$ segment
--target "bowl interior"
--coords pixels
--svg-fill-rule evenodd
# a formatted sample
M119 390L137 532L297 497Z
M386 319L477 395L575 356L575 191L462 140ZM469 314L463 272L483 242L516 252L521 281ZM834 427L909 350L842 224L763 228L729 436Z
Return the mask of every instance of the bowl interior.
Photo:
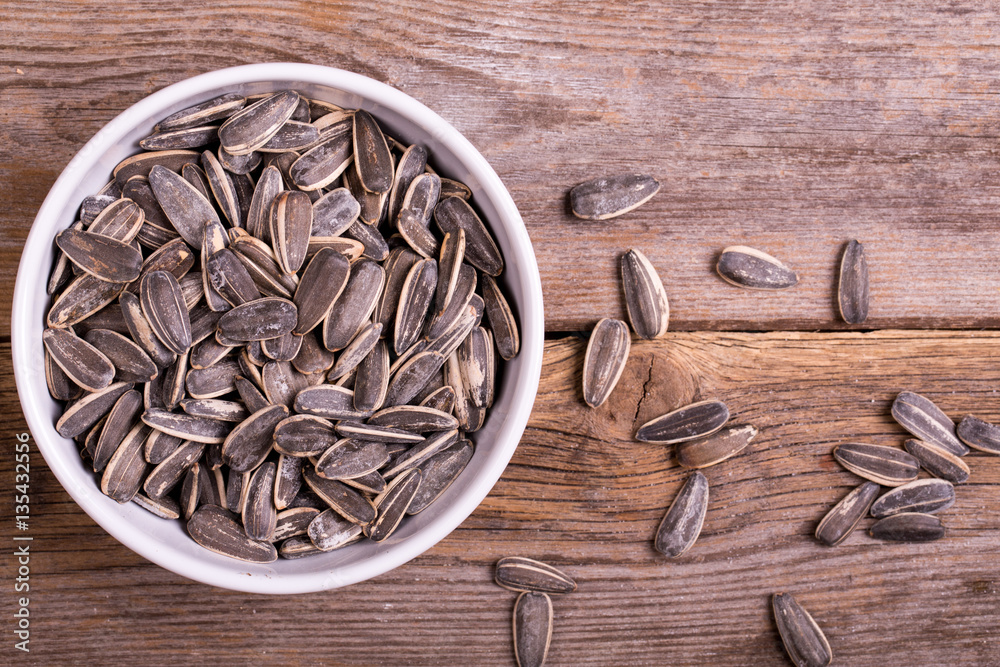
M295 64L270 64L238 67L202 75L165 88L134 105L98 132L68 165L40 209L25 246L16 284L12 326L15 373L25 415L36 441L49 466L80 506L114 537L153 562L192 579L227 588L262 593L298 593L334 588L379 575L418 555L444 537L475 509L502 473L524 429L537 388L541 365L543 330L540 279L529 239L514 203L493 170L465 138L441 118L405 94L360 75L324 67ZM176 111L227 92L251 95L291 88L311 97L349 108L369 109L389 134L406 144L419 143L427 148L431 163L440 174L466 183L474 193L473 200L503 251L506 266L501 283L521 326L521 353L501 367L494 405L482 430L469 435L476 444L475 455L459 479L427 510L406 520L395 533L379 545L368 540L337 551L298 560L281 560L265 565L249 564L212 553L196 545L185 533L182 521L161 520L132 503L121 505L101 494L95 476L84 466L75 442L58 436L53 426L61 408L48 394L45 382L41 334L48 303L45 287L53 259L53 236L74 223L81 200L104 186L118 161L139 151L138 141L149 134L156 121Z

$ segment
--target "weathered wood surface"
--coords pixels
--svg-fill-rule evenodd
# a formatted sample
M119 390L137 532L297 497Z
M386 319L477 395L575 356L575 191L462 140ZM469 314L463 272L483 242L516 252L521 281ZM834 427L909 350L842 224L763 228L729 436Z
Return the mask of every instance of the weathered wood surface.
M791 591L827 632L838 664L995 664L1000 653L1000 583L994 558L1000 541L1000 458L974 453L965 458L973 472L969 482L957 488L957 503L941 515L949 531L944 540L924 545L882 544L857 531L840 548L823 548L811 535L827 509L861 480L834 463L832 446L852 440L899 446L906 436L888 415L891 399L903 388L924 393L956 420L969 413L1000 422L1000 333L890 332L867 333L673 333L659 341L637 343L620 383L605 406L592 411L579 398L583 341L575 337L547 342L542 382L531 421L509 468L483 504L452 535L412 562L374 580L332 592L292 597L267 597L228 592L191 583L134 555L92 522L62 490L35 449L32 453L31 655L35 664L159 664L176 661L307 662L353 665L504 665L513 663L510 618L515 595L492 584L492 563L514 553L548 560L578 579L579 591L554 599L555 623L549 665L786 664L770 614L769 595ZM711 485L709 510L701 537L685 556L670 562L652 550L652 538L659 520L687 473L674 462L672 448L635 442L630 436L645 419L702 396L722 398L731 406L734 422L754 423L762 432L743 454L705 471ZM23 425L12 389L1 395L7 452ZM12 497L13 460L0 458L0 495ZM0 379L10 388L9 345L3 345ZM9 554L0 561L9 584L15 562ZM9 613L15 606L10 586L0 600ZM11 545L12 521L4 521L0 536Z
M873 280L870 327L979 327L1000 325L1000 286L994 264L1000 248L995 222L1000 196L997 137L1000 126L995 63L1000 55L1000 24L995 6L969 2L764 3L589 3L576 1L491 3L247 2L179 4L7 2L0 2L0 192L0 273L13 275L28 227L48 189L70 158L103 124L147 94L191 75L236 64L267 61L306 61L353 70L398 87L440 113L476 144L507 184L526 221L541 267L549 330L585 330L600 317L623 313L617 278L617 253L633 246L642 249L661 272L672 303L674 330L838 328L831 292L840 247L853 237L867 244ZM662 191L644 207L612 223L585 223L568 216L567 191L575 184L600 174L648 172L663 182ZM716 253L735 242L754 245L784 260L802 275L801 285L783 294L747 294L720 281L712 271ZM5 299L0 306L4 334L10 307Z

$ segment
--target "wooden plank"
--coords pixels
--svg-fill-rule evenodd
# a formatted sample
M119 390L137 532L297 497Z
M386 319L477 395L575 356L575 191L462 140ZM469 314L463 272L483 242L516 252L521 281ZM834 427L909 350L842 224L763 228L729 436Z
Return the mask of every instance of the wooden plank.
M580 582L578 592L555 599L555 627L549 665L786 664L769 609L769 595L778 591L792 592L826 630L839 665L933 664L977 665L995 663L1000 637L1000 581L994 564L1000 518L1000 458L973 453L966 458L973 472L969 482L957 488L957 503L941 515L949 531L945 540L923 545L882 544L858 531L839 548L824 548L811 537L817 520L860 479L838 467L830 455L833 445L852 440L899 446L906 435L889 417L890 400L903 388L924 393L955 419L968 413L999 422L1000 333L888 332L868 333L674 333L659 341L637 343L622 379L606 405L592 411L581 402L579 385L584 342L576 338L547 341L541 387L527 431L509 467L486 500L461 527L424 555L382 577L334 592L290 597L269 597L227 592L190 583L141 559L108 536L76 507L32 450L31 657L40 662L162 663L184 654L195 661L223 655L232 660L294 662L317 658L337 664L511 665L510 615L515 595L492 584L492 564L501 556L518 554L544 559L563 568ZM735 422L754 423L762 433L742 455L707 470L712 497L702 536L687 555L670 562L652 550L651 539L664 510L688 473L676 466L670 447L635 442L630 437L641 422L688 401L715 396L729 403ZM13 391L0 395L0 412L7 420L6 442L23 429ZM13 459L0 457L0 494L12 497ZM10 385L9 345L2 346L0 379ZM13 522L4 522L0 537L11 543ZM11 588L2 597L6 610L15 607ZM5 576L15 571L8 555Z
M526 221L541 267L549 330L584 330L602 316L622 315L615 256L631 246L643 249L663 275L672 303L674 330L838 328L831 291L839 249L851 237L868 244L873 277L870 328L1000 326L1000 298L994 262L1000 247L994 224L1000 189L995 146L1000 120L996 99L997 15L987 6L902 2L864 3L844 10L821 3L775 2L749 10L740 3L658 3L508 2L488 6L414 1L377 7L361 2L204 3L167 10L143 2L50 6L46 3L0 2L5 22L0 54L0 83L6 119L0 132L0 190L9 194L0 213L0 271L12 276L28 226L48 189L69 159L103 124L145 95L194 74L240 63L295 60L347 68L396 86L442 114L480 149L509 187ZM644 171L661 179L664 189L646 206L613 223L583 223L568 216L567 191L594 175ZM779 256L801 274L802 284L785 294L747 294L721 282L711 270L718 251L733 243L748 243ZM8 332L9 301L0 299L0 334Z

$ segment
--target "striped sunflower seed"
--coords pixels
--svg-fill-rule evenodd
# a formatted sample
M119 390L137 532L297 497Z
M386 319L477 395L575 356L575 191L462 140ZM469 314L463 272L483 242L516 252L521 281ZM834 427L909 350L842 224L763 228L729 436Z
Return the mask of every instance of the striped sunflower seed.
M426 228L429 224L436 206L441 199L441 185L442 179L433 173L426 173L418 176L412 181L404 196L401 208L396 220L397 228L399 224L399 216L405 211L409 211L409 216L413 222L417 222L421 226Z
M47 329L43 331L42 341L51 358L75 384L91 392L98 391L110 385L115 376L115 367L109 359L94 346L65 329Z
M287 274L293 274L300 269L305 260L312 228L312 204L305 192L285 191L278 194L273 201L269 217L270 223L270 234L276 258L281 269Z
M299 95L293 91L282 91L243 108L228 118L218 129L218 138L223 147L233 155L245 155L265 145L291 117L299 103Z
M379 193L388 192L392 186L393 178L393 167L388 145L385 137L374 118L366 111L358 109L353 116L353 143L356 171L361 184L368 192Z
M442 200L434 209L434 219L442 234L457 233L457 229L464 229L466 238L465 261L487 274L496 277L502 273L504 266L503 258L494 240L477 214L465 200L455 197Z
M278 512L275 529L273 536L273 541L282 541L291 537L307 535L307 528L320 512L315 508L302 507L298 508L291 508Z
M872 516L879 519L889 516L906 512L914 512L928 514L933 514L948 508L955 503L955 493L953 485L948 481L940 479L919 479L915 481L892 489L878 499L871 507Z
M970 415L963 418L956 430L957 436L968 446L979 451L994 454L1000 454L1000 427Z
M640 338L650 340L664 335L668 329L669 309L666 293L656 270L642 252L632 248L621 257L621 273L626 304L629 318L633 329Z
M425 172L427 161L427 150L419 145L410 145L403 153L395 170L388 203L388 219L393 224L403 206L403 200L413 180Z
M300 281L293 300L298 310L298 318L294 333L301 335L309 332L328 316L335 303L344 291L352 272L348 261L341 255L330 249L324 248L315 254L307 266Z
M206 150L201 154L200 164L207 178L212 195L219 208L232 227L241 227L241 219L238 197L232 178L212 151Z
M162 409L152 408L147 410L140 416L143 422L155 429L182 439L209 444L223 442L230 431L230 426L226 423L215 420L178 413L173 413Z
M277 518L277 512L273 501L276 466L274 462L266 462L258 467L251 478L248 487L246 504L242 512L242 520L247 536L253 539L268 541L272 541L276 526Z
M828 512L817 526L815 533L817 540L828 546L835 546L843 542L853 531L861 520L868 512L878 495L880 489L879 485L871 481L867 481L851 491Z
M186 472L181 485L180 500L179 504L181 513L186 521L190 519L200 504L200 489L199 485L200 469L200 464L195 462Z
M85 273L73 280L54 301L46 316L46 326L53 328L64 328L72 326L90 317L118 298L125 288L125 283L110 283Z
M346 285L334 303L326 318L323 331L324 346L331 351L337 351L345 348L368 319L373 310L384 285L385 273L382 267L374 261L361 260L351 267L350 274Z
M83 389L73 382L52 359L51 355L46 350L44 354L44 362L46 381L47 386L50 394L54 399L64 401L70 401L80 397L83 393ZM119 380L124 382L129 380Z
M154 128L154 132L160 132L191 127L208 123L225 118L245 106L246 100L243 96L233 93L228 93L174 113L161 120Z
M192 340L189 313L176 278L170 273L163 271L153 271L144 277L140 285L140 302L143 313L156 336L174 354L182 354L191 346Z
M590 337L585 356L582 376L584 401L592 408L598 407L605 402L616 385L626 365L630 349L630 333L626 324L620 320L605 318L596 323Z
M435 294L435 310L439 312L445 310L455 291L460 273L460 269L463 262L465 249L465 234L464 229L459 229L456 234L446 233L441 244L438 262L438 279Z
M181 510L178 502L171 497L167 496L157 499L150 498L139 492L133 499L134 503L153 514L161 518L168 519L179 519Z
M499 586L511 590L523 592L537 592L551 594L564 594L574 592L577 588L577 584L573 579L557 568L543 562L523 557L505 557L496 562L495 569L495 581Z
M337 420L344 419L364 419L368 414L357 411L353 405L353 391L339 386L325 384L319 386L303 389L295 396L294 403L295 412Z
M502 359L509 361L518 354L520 343L517 321L508 303L493 277L484 275L482 286L483 297L485 310L494 338L498 352Z
M810 614L788 593L777 593L772 598L772 610L785 650L792 662L799 667L824 667L831 664L833 659L832 651L825 636Z
M675 451L679 464L687 468L704 468L721 462L741 452L758 435L758 431L753 425L742 425L726 428L709 437L677 444Z
M101 472L127 435L137 423L139 415L142 410L142 401L141 394L134 390L129 390L120 396L109 412L92 451L93 472Z
M496 368L492 336L488 330L478 326L472 330L457 349L457 356L460 368L463 387L466 394L477 407L486 409L492 406L494 397Z
M153 133L138 142L141 148L152 151L197 148L211 143L216 139L218 127L217 125L204 125Z
M797 274L771 255L747 246L733 246L723 249L717 264L717 272L725 281L737 286L752 289L784 289L792 287L798 283Z
M274 338L293 331L297 323L297 309L294 303L286 299L275 297L264 297L238 306L224 314L218 322L218 331L229 339L242 342L257 341Z
M458 428L459 424L456 418L451 415L430 407L407 405L398 405L381 410L370 417L368 424L390 427L417 433L423 433L445 431Z
M353 404L355 409L360 412L371 412L382 407L388 390L389 374L389 357L388 346L384 340L379 340L365 358L358 364L354 390Z
M958 456L963 456L969 452L969 448L958 439L954 422L930 400L923 396L909 391L904 391L897 395L893 403L891 411L893 418L905 429L919 439L948 451Z
M149 464L157 465L167 458L171 453L185 441L181 438L168 434L158 430L153 430L147 438L144 448L144 457Z
M423 473L418 469L411 469L395 478L374 501L377 511L377 515L374 521L364 527L365 535L374 542L382 542L394 532L405 515L420 487Z
M651 198L659 191L660 183L648 175L631 174L613 177L597 178L575 186L570 192L571 209L576 217L587 220L604 220L620 216L640 206Z
M419 337L438 282L438 263L432 259L424 259L415 263L401 286L399 301L393 330L394 334L394 350L398 356L413 345Z
M245 472L253 470L263 463L271 450L276 427L288 414L288 409L283 405L270 405L254 413L229 432L223 443L222 454L224 463L237 472Z
M147 470L147 465L142 455L144 442L150 431L149 427L143 424L138 424L127 434L106 465L101 480L101 492L120 503L126 503L131 501L139 491Z
M325 450L316 462L315 469L317 474L328 479L342 479L362 476L377 470L389 461L389 456L385 443L344 438Z
M376 510L371 501L353 489L336 480L330 480L320 477L313 470L305 469L303 473L303 478L307 485L332 509L346 519L362 526L368 524L376 518Z
M919 440L909 439L903 444L906 451L916 458L922 468L934 476L948 481L954 484L964 483L970 475L969 466L959 457L946 450Z
M131 282L139 277L142 260L142 254L131 245L106 236L73 229L68 229L56 235L56 243L58 247L73 264L87 273L107 282L120 283Z
M319 144L304 153L292 163L288 171L289 179L300 189L306 191L316 191L331 184L344 173L354 159L352 135L352 120L348 118L324 130L325 139Z
M235 378L241 373L241 369L237 361L233 359L225 359L207 368L188 371L184 378L188 394L194 399L208 399L220 397L235 390Z
M131 336L142 348L158 367L163 368L172 364L176 355L160 341L142 310L140 299L129 292L122 292L120 299L121 312Z
M837 446L833 451L834 458L850 472L882 485L891 487L900 486L916 479L919 471L919 463L911 454L896 448L876 445L851 443Z
M459 197L468 201L472 196L472 192L470 188L463 183L447 178L440 178L441 186L441 198L454 197Z
M87 230L93 234L104 236L125 243L131 243L138 234L144 222L144 212L136 203L128 199L119 199L101 212Z
M302 341L302 337L289 332L273 339L266 339L260 342L262 353L272 360L283 362L291 362L298 354Z
M655 549L669 558L679 557L689 550L699 536L708 507L709 491L707 479L702 473L696 471L687 480L667 511L657 530L654 542Z
M179 483L189 468L200 459L206 448L205 444L188 441L183 443L152 470L146 477L142 487L150 499L161 499Z
M362 534L362 526L345 518L331 508L316 515L307 527L307 533L310 541L319 551L331 551L346 545Z
M389 249L386 241L376 227L374 222L366 223L363 219L352 224L350 228L345 231L345 235L361 243L363 247L362 255L370 259L380 262L384 261L388 256Z
M381 333L381 325L369 323L362 328L347 347L343 351L328 376L328 380L332 381L342 377L353 371L369 353L379 341Z
M279 511L286 509L296 496L302 485L302 477L301 473L305 460L301 458L280 454L277 462L273 498L275 508Z
M239 423L246 419L250 414L241 402L216 399L184 399L179 402L181 408L187 414L215 419L228 422Z
M85 432L107 414L121 396L132 388L132 383L119 382L114 383L99 391L88 394L67 407L56 423L56 431L65 438L74 438Z
M101 352L113 365L115 372L114 378L120 382L147 382L153 379L158 373L157 367L141 347L131 340L119 333L105 329L91 329L84 336L84 340Z
M845 321L851 324L859 324L864 322L868 317L869 293L869 271L863 245L853 239L846 245L841 260L838 293L838 304L841 316Z
M945 536L945 529L938 517L931 514L904 512L880 519L868 530L871 537L882 540L905 542L925 542L940 539Z
M706 400L683 407L649 421L638 429L635 436L638 441L671 444L692 440L710 435L721 429L730 417L728 407L720 400Z
M277 550L269 542L251 539L232 513L218 506L206 504L198 508L187 522L187 531L194 541L203 547L217 553L248 562L269 563L277 559Z
M205 221L219 221L219 217L210 201L194 186L177 173L158 165L149 172L149 182L159 204L170 222L188 245L197 248L202 248Z
M546 659L551 639L553 624L553 613L551 599L545 593L525 592L520 595L515 604L513 616L513 635L515 656L519 667L542 667Z
M320 140L320 130L310 123L296 120L288 120L281 126L276 134L265 144L256 150L260 152L283 153L281 152L305 150Z
M446 358L441 353L434 351L426 351L415 355L399 368L389 383L385 400L386 405L400 405L408 403L426 386L428 382L444 365Z
M130 178L139 175L147 178L154 167L159 166L178 174L185 163L197 162L198 152L184 149L176 150L165 150L142 153L125 158L113 170L113 176L118 189L118 196L120 196L121 190Z
M329 191L312 205L312 236L319 237L338 237L351 227L357 220L360 214L360 205L347 188L340 187Z

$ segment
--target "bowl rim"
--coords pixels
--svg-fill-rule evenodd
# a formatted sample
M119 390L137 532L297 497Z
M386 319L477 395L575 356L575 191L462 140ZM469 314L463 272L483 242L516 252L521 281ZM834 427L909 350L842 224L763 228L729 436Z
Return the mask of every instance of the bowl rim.
M420 555L448 535L478 507L504 471L526 427L540 379L544 341L544 320L540 276L528 232L509 192L481 153L456 129L427 106L387 84L353 72L325 66L300 63L280 62L245 65L207 72L169 85L136 102L102 127L72 158L53 184L34 219L23 248L16 279L11 318L12 354L15 380L24 416L40 453L65 490L84 511L119 542L150 561L181 576L213 586L251 593L292 594L332 589L379 576ZM453 503L415 534L363 561L345 565L323 577L311 572L252 576L240 569L252 566L230 558L222 562L206 562L148 539L147 535L127 521L108 514L100 505L104 497L78 482L80 463L59 454L57 442L66 442L55 430L49 414L52 401L34 355L40 354L40 322L29 321L29 303L38 297L38 283L29 281L28 273L38 273L37 258L46 254L51 238L39 222L60 214L70 202L70 194L86 173L82 166L94 163L135 127L172 103L222 89L259 82L312 84L336 89L392 110L446 146L478 182L483 192L496 209L497 217L509 239L519 270L516 275L524 296L519 304L522 345L517 359L522 369L513 380L511 407L492 446L489 463L464 492L462 503Z

